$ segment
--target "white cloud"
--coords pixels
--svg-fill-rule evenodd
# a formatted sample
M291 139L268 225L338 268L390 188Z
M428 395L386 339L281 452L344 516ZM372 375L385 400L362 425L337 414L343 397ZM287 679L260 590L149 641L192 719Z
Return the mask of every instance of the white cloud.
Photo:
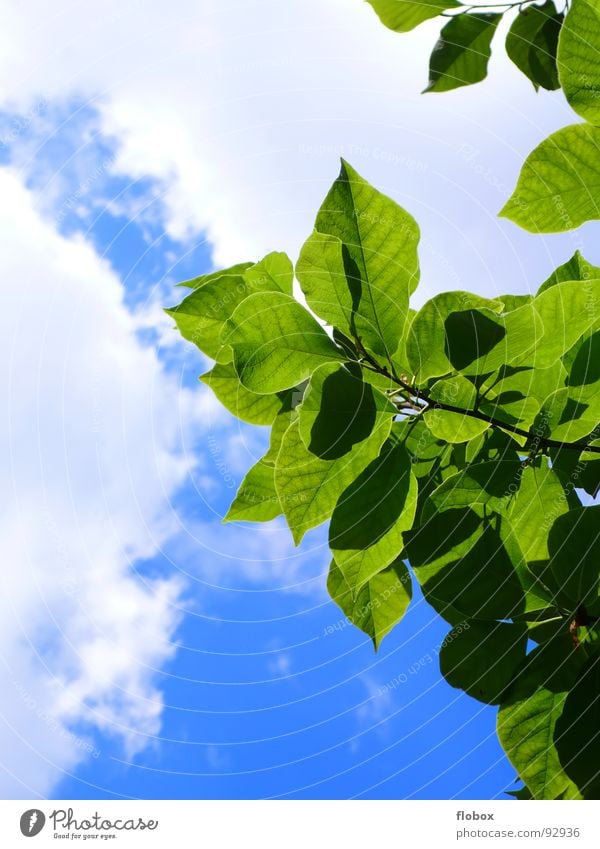
M174 237L207 231L218 264L253 258L274 248L297 252L342 155L415 214L424 232L423 269L429 291L461 287L490 292L534 287L577 244L573 238L532 238L494 216L514 182L523 154L552 129L573 120L558 94L537 96L507 63L499 43L487 83L446 96L421 96L429 52L437 35L435 22L403 37L386 31L362 0L201 0L108 0L87 2L30 0L27 4L0 3L0 105L37 119L44 103L95 107L101 132L116 142L117 158L106 166L134 179L147 176L163 182L165 225ZM154 353L137 342L136 330L156 318L163 343L172 340L152 298L136 318L123 307L120 283L85 242L67 241L41 220L15 173L0 176L3 246L0 267L7 292L0 317L6 411L0 429L10 449L2 472L5 497L0 544L5 565L0 605L4 723L0 722L0 794L44 793L85 754L84 741L65 737L67 725L83 718L119 734L133 750L141 739L131 729L152 735L158 727L161 705L153 674L172 655L179 586L175 578L156 582L133 577L129 564L155 553L177 523L168 500L189 471L190 423L219 416L206 393L181 391L164 373ZM302 582L301 573L280 568L291 556L275 530L266 564L260 535L225 532L249 555L239 574ZM232 560L239 548L214 539L214 526L201 523L187 531ZM27 176L35 150L18 128L10 142L21 150L17 160ZM61 194L52 174L34 206L47 212ZM92 156L89 173L81 166L76 178L86 185L97 162ZM207 456L202 481L214 478ZM94 143L92 131L81 138L82 145ZM10 772L27 782L21 789Z
M12 171L0 172L0 228L4 236L0 267L5 293L0 318L0 352L2 391L0 490L4 495L0 532L0 555L3 564L0 600L0 686L3 696L0 717L0 796L47 794L63 773L94 752L88 737L74 736L68 729L83 728L86 736L98 728L122 740L130 754L140 749L159 731L162 699L156 676L173 655L183 584L179 577L150 577L135 572L138 560L153 557L178 526L170 498L189 474L192 462L183 447L220 413L208 396L181 389L176 378L167 376L154 351L138 343L135 321L123 304L120 280L83 240L62 239L35 211L32 197Z
M175 0L167 5L157 0L108 0L84 5L62 0L51 5L33 0L25 12L6 2L0 9L0 85L5 105L30 111L44 97L52 103L76 98L100 109L100 128L119 142L115 169L133 177L152 176L163 180L167 227L173 236L207 231L218 264L253 257L276 247L295 251L312 226L315 210L337 169L338 154L345 154L364 174L407 206L424 225L423 273L430 290L460 286L482 290L536 287L541 277L574 246L573 238L531 238L495 215L513 184L523 156L547 132L574 119L560 94L535 95L532 86L507 61L498 32L488 81L447 95L420 95L438 25L436 21L402 37L383 28L368 5L360 0L306 0L302 3Z

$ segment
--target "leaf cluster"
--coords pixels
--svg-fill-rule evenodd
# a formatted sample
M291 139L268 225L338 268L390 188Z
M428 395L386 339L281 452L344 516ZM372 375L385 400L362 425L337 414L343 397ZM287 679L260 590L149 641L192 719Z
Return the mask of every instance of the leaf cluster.
M465 5L454 0L436 0L422 3L411 0L368 0L382 22L395 32L407 32L426 20L443 15L449 17L431 54L427 92L443 92L479 82L487 76L492 40L503 16L514 15L505 42L507 55L538 91L562 89L569 105L583 122L574 123L553 133L535 148L524 163L515 190L499 214L532 233L550 233L571 230L590 220L600 219L600 3L596 0L574 0L559 9L552 0L538 4L532 1L485 5Z
M410 304L419 279L419 229L412 216L344 163L324 202L294 268L306 306L293 296L293 263L281 253L186 282L191 292L170 312L182 334L216 362L202 379L230 411L244 421L272 427L269 450L245 476L225 520L267 521L283 515L297 544L311 528L328 521L331 557L327 589L344 614L378 646L410 606L412 580L451 628L440 653L441 670L448 682L484 703L498 705L498 738L534 798L598 798L600 671L598 659L600 603L600 506L583 506L580 494L596 495L600 484L600 272L578 253L542 283L535 295L501 295L491 300L463 291L439 293L417 311Z

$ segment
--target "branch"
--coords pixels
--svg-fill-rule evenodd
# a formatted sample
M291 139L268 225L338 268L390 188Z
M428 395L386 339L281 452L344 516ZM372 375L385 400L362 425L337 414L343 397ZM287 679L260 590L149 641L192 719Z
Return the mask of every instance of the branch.
M511 432L534 442L538 446L583 451L600 454L600 446L591 446L587 443L576 442L569 443L541 436L508 423L503 422L477 410L466 409L431 398L427 393L405 381L396 375L391 373L386 367L379 364L364 348L360 339L356 338L355 344L364 361L363 365L391 380L412 396L422 400L430 407L459 414L486 422L493 428Z

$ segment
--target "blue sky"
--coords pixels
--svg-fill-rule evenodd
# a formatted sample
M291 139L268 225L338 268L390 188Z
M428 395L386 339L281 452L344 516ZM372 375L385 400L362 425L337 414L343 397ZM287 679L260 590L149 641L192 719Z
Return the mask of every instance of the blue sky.
M99 798L500 798L516 779L495 738L495 712L449 687L439 674L436 650L448 629L416 593L408 614L375 655L367 638L347 623L324 589L328 558L324 529L312 531L298 550L278 521L266 527L220 525L237 483L266 445L266 430L241 425L218 408L196 378L210 366L198 351L181 343L161 309L179 298L173 284L227 262L255 259L273 249L298 250L342 155L410 210L422 225L423 300L438 290L464 288L491 294L532 290L578 246L600 263L589 225L576 235L534 238L496 217L525 152L552 129L574 120L558 95L537 96L499 55L489 80L471 91L422 98L419 93L435 25L402 39L383 30L363 3L312 3L315 20L271 2L206 4L201 10L179 0L170 19L159 3L108 4L101 16L86 18L65 2L50 17L41 3L28 43L39 60L26 72L9 50L0 61L8 93L0 117L0 158L6 240L3 279L16 290L6 320L3 378L10 397L4 482L16 504L4 559L17 567L5 578L0 677L6 695L0 726L0 794L10 797ZM7 37L18 47L23 24L16 12L6 23Z

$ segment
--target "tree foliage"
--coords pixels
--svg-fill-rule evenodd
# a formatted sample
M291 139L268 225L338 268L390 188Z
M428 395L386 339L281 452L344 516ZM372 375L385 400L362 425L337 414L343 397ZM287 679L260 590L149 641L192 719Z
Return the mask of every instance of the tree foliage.
M292 296L292 264L280 253L187 282L191 294L170 311L182 334L217 362L202 379L243 422L272 425L269 452L246 474L226 519L264 522L283 514L297 544L309 529L328 521L331 553L328 592L354 624L370 637L376 648L407 611L414 579L430 604L451 628L440 653L441 671L449 683L484 703L498 706L498 737L533 799L598 798L600 751L600 582L600 506L583 506L582 495L595 496L600 486L600 272L577 253L540 286L537 294L488 299L462 291L438 294L416 312L409 303L419 279L418 226L411 216L344 163L296 263L296 275L311 312ZM398 1L372 5L397 12L396 29L408 28L439 7Z
M442 92L477 83L486 77L493 39L502 17L513 16L505 43L507 54L516 67L531 81L536 91L561 89L579 121L552 134L538 145L526 159L514 191L500 213L532 233L549 233L570 230L589 220L600 219L600 0L572 0L559 7L551 0L538 4L533 0L476 6L453 2L416 3L411 0L367 0L385 26L397 32L407 32L429 18L443 16L447 20L431 55L427 92Z

